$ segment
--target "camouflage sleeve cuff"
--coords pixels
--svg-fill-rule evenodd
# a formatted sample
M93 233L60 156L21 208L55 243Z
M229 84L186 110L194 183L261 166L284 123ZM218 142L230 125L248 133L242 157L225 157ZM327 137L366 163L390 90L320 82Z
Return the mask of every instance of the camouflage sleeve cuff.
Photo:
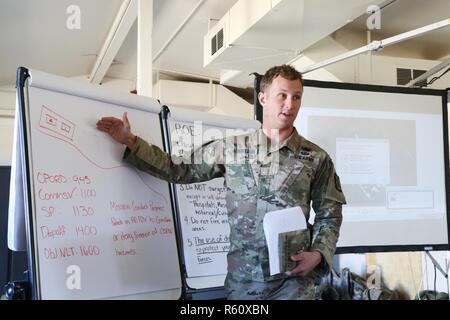
M134 144L132 148L127 147L124 152L123 159L125 159L131 153L135 153L141 145L146 143L150 145L150 146L152 145L148 143L138 136L136 136L136 141Z
M325 200L320 205L315 207L316 215L313 227L313 232L311 250L316 250L320 252L323 258L330 268L332 267L332 262L340 232L340 228L342 221L342 204L333 201Z
M136 141L131 148L127 147L124 152L122 158L125 162L160 179L167 179L160 168L160 167L167 163L164 161L166 154L158 147L149 143L140 137L136 137ZM164 173L166 173L170 170L166 169Z
M124 152L122 159L127 163L158 178L166 180L169 169L164 165L167 165L167 160L166 162L167 154L163 152L160 148L154 145L150 144L138 136L135 143L131 148L127 147Z
M312 246L311 249L312 251L316 251L320 252L322 256L322 260L320 264L318 266L327 264L326 265L327 269L331 270L333 262L333 253L326 249L323 249Z

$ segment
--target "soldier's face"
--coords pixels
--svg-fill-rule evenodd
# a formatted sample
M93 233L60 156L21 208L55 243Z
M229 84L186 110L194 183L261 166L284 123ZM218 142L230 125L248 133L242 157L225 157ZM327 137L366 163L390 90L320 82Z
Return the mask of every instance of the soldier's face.
M278 75L272 82L269 88L266 89L266 92L260 92L258 97L260 102L263 107L263 127L269 129L277 129L281 130L292 129L300 107L303 90L300 80L288 80Z

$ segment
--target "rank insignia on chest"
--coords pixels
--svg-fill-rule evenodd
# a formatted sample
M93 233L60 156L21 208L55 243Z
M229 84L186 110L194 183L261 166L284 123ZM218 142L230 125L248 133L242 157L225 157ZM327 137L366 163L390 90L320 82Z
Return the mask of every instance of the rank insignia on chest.
M308 155L302 155L304 154L296 155L296 158L303 161L314 162L314 157L311 156L309 152Z

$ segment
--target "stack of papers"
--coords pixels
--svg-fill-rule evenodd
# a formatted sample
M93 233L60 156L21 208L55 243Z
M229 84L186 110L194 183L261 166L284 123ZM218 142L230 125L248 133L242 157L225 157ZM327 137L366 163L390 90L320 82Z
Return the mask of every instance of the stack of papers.
M266 213L266 214L263 220L263 226L267 244L268 246L270 274L271 276L280 273L279 234L287 232L300 230L304 230L307 228L306 221L303 211L300 207L292 207L294 208L289 208Z

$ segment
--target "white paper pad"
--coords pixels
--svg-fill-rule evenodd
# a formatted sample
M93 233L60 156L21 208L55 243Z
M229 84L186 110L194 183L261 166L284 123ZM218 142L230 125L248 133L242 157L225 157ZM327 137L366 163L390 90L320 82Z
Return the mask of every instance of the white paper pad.
M299 207L290 208L269 212L264 216L263 225L265 235L268 247L269 259L270 275L274 275L280 273L280 267L279 244L278 242L280 233L307 229L306 221L303 210Z

